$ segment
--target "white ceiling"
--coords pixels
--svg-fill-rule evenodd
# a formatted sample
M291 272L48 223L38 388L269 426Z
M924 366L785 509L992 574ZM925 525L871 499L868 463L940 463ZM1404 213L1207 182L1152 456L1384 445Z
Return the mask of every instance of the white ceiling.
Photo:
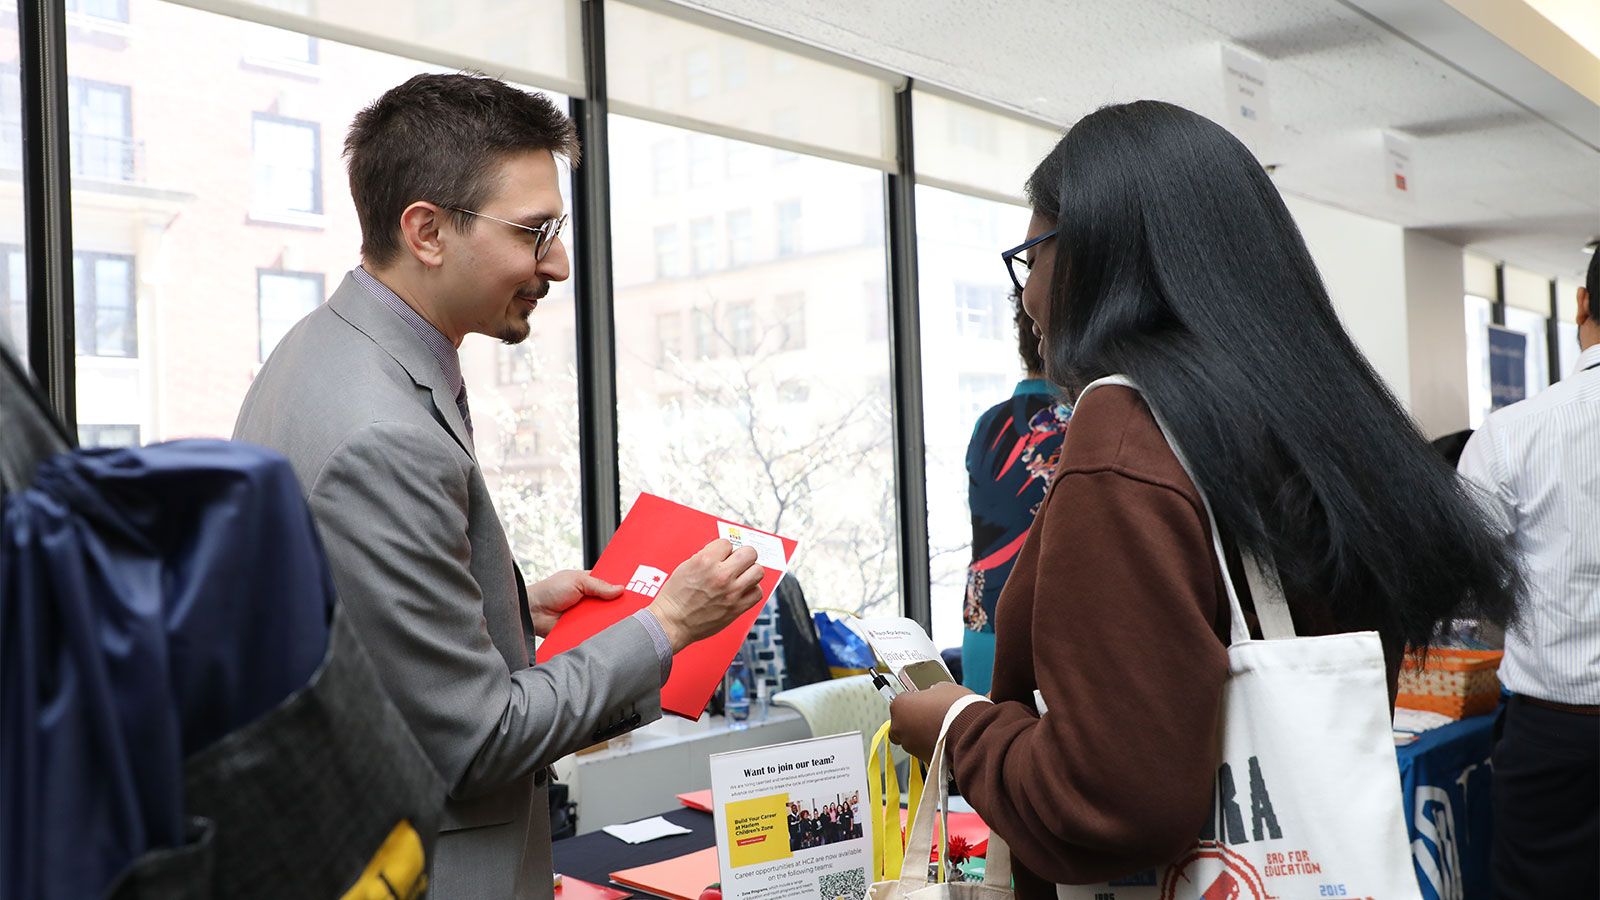
M1367 11L1384 5L1358 0L1213 0L690 0L690 4L899 72L1067 124L1104 104L1146 98L1175 102L1220 120L1223 108L1218 44L1228 41L1267 59L1274 137L1263 161L1277 164L1274 179L1288 193L1434 234L1475 251L1548 276L1574 277L1588 264L1580 249L1600 228L1600 106L1579 97L1576 118L1541 114L1526 82L1514 85L1473 51L1472 58L1445 60L1438 46L1418 37L1417 21L1385 23ZM1395 130L1415 139L1414 198L1397 197L1387 189L1381 129ZM1408 14L1448 15L1443 4L1406 0ZM1489 53L1511 51L1487 37ZM1564 91L1567 113L1578 94ZM1531 88L1563 91L1552 81Z

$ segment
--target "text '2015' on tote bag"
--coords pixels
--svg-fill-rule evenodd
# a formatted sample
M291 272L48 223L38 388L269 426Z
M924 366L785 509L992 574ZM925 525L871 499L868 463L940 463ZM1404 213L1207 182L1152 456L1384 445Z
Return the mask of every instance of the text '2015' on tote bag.
M1254 900L1314 898L1373 898L1377 900L1417 900L1420 896L1405 828L1381 641L1375 631L1298 638L1274 564L1243 554L1243 565L1264 639L1252 639L1232 580L1209 499L1197 480L1232 613L1228 673L1221 701L1221 761L1216 776L1211 819L1187 852L1164 866L1109 884L1057 887L1058 900ZM1185 471L1194 479L1193 469L1155 408L1151 412ZM1107 384L1139 389L1125 377L1113 376L1090 383L1078 399Z

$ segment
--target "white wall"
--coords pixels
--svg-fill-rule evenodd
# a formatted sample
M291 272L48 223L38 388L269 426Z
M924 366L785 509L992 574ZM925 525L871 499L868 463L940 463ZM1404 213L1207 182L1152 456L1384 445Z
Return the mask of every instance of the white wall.
M1410 382L1409 408L1426 436L1432 438L1469 427L1465 331L1463 258L1461 248L1409 230L1404 236L1405 281Z
M1404 234L1402 227L1292 196L1283 197L1299 227L1344 326L1393 393L1410 409L1411 383L1405 269ZM1460 250L1456 251L1456 285L1461 284ZM1464 342L1463 332L1458 328L1458 339ZM1460 373L1464 382L1464 362Z
M1463 296L1466 291L1462 248L1391 224L1296 197L1284 197L1303 234L1341 320L1372 365L1429 438L1468 427L1466 350Z

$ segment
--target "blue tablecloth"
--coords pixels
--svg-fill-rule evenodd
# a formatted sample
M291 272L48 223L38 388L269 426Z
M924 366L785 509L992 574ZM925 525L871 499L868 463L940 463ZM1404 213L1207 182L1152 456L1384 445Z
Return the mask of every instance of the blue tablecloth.
M1465 719L1426 733L1413 743L1397 749L1407 824L1412 842L1413 856L1424 900L1490 900L1492 893L1489 865L1491 832L1490 767L1495 717L1493 713Z

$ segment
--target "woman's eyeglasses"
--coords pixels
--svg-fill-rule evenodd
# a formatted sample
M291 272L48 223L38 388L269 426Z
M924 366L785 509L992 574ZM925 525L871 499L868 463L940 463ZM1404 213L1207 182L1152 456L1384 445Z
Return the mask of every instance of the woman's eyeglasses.
M568 218L565 214L555 218L545 220L540 226L532 227L512 222L482 213L455 207L449 207L453 211L476 217L486 218L530 233L535 236L534 253L537 261L541 261L548 255Z
M1047 232L1001 253L1001 257L1018 292L1022 291L1027 281L1032 264L1030 260L1021 256L1023 252L1057 235L1057 229L1052 229Z

